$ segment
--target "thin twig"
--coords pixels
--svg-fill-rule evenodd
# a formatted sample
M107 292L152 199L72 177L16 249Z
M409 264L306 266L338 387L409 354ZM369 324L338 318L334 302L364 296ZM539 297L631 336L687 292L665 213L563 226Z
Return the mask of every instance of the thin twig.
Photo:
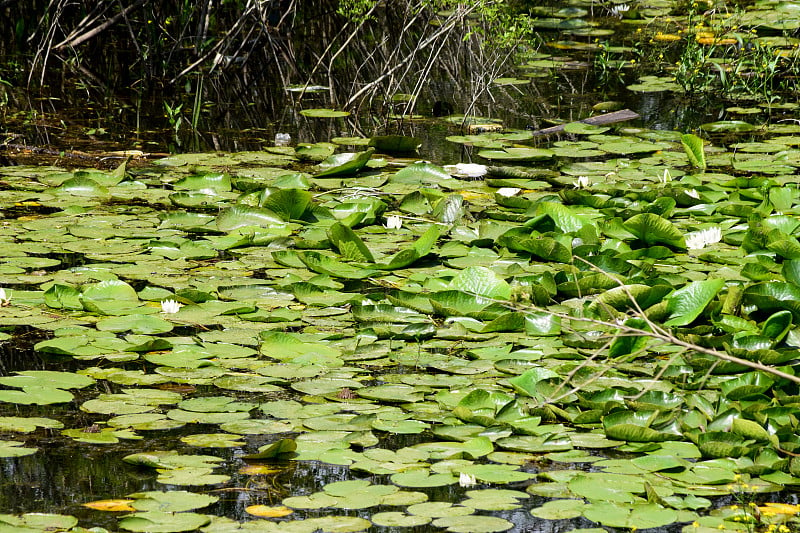
M98 26L80 35L66 39L52 48L56 51L69 46L74 47L98 35L113 25L122 18L127 16L127 14L145 4L148 0L135 0L133 3L123 9L118 13Z

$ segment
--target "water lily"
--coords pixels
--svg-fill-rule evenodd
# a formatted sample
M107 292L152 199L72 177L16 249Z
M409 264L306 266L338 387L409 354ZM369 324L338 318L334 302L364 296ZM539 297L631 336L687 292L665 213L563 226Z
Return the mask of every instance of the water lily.
M496 193L497 194L504 197L512 197L516 195L521 192L521 189L512 187L502 187L497 190Z
M630 10L630 4L618 4L612 6L609 8L611 15L622 18L625 13Z
M685 236L685 240L686 244L689 249L701 249L707 246L721 241L722 236L720 227L712 227L706 229L690 233Z
M173 314L178 312L183 305L175 300L168 299L170 300L165 300L161 302L161 312L167 314Z
M467 474L462 472L459 476L459 485L462 487L470 487L476 485L477 481L474 475Z
M575 188L581 189L590 187L590 180L588 176L578 176L575 181L574 184Z
M385 228L390 229L400 229L402 226L402 220L400 216L396 215L391 215L386 217Z
M6 292L4 288L0 288L0 306L5 307L10 305L11 298L11 294Z
M472 178L477 178L483 176L487 173L487 166L485 165L469 163L457 163L459 164L445 166L444 168L449 174Z
M662 175L657 177L659 183L666 184L672 181L672 176L668 169L664 169L664 171Z
M697 199L701 199L700 198L699 192L695 189L686 189L685 192L687 196Z

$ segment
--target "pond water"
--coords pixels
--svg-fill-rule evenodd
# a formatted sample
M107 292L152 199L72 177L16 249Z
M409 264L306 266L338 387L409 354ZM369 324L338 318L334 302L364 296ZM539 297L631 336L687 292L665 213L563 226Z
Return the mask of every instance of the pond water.
M0 172L0 287L0 504L0 532L69 530L184 531L589 531L650 529L691 533L797 530L799 472L797 427L800 267L799 127L787 85L769 79L771 102L719 92L718 80L673 69L703 37L694 26L699 16L722 37L750 27L755 40L790 31L759 23L792 6L749 6L734 24L711 10L677 17L659 3L623 20L606 10L538 13L540 44L522 52L508 78L487 84L488 91L460 90L465 81L434 78L421 96L419 116L389 118L392 108L340 118L315 118L299 111L328 106L322 95L309 94L300 105L283 89L229 85L214 105L205 105L197 129L164 114L164 99L130 104L118 99L91 107L76 89L27 101L17 92L4 126L17 146ZM606 128L575 121L625 107L641 118ZM728 65L740 44L713 44L699 66ZM418 150L398 154L377 135L417 136ZM91 158L29 154L20 145L88 152ZM436 101L465 111L478 93L471 117L434 117ZM155 155L123 163L109 152L132 149ZM676 78L706 91L654 90ZM532 130L569 122L559 136L534 137ZM734 72L744 79L766 75L751 65ZM290 146L275 146L276 134L290 134ZM270 93L268 107L251 94ZM738 358L722 362L716 349ZM781 65L789 84L793 65Z

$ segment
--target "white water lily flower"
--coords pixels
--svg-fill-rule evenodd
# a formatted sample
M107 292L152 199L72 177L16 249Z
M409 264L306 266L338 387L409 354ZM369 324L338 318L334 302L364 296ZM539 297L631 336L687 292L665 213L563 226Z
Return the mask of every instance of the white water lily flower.
M396 215L391 215L386 217L386 221L385 228L390 229L400 229L402 226L402 220L400 216Z
M672 181L672 177L670 171L669 173L669 169L664 169L663 175L658 177L657 178L659 182L659 183L666 184Z
M689 249L701 249L707 246L721 241L722 235L720 227L712 227L699 231L690 233L685 236L685 240L686 244Z
M161 302L161 312L167 314L173 314L178 312L183 305L175 300L165 300Z
M510 197L514 196L520 192L521 192L521 189L512 187L502 187L497 190L496 193L497 194L504 197Z
M474 475L467 474L462 472L459 476L459 485L462 487L470 487L476 485L477 481Z
M686 195L696 199L700 199L700 196L698 191L694 189L686 189L685 191Z
M11 297L10 293L7 293L4 288L0 288L0 306L4 307L10 305Z
M444 166L444 169L451 174L472 178L477 178L483 176L487 173L487 166L479 164L467 163L459 163L457 164Z
M590 187L590 180L588 176L578 176L574 183L575 188L581 189Z
M619 5L614 5L609 8L612 15L621 18L626 12L630 10L630 4L617 4Z

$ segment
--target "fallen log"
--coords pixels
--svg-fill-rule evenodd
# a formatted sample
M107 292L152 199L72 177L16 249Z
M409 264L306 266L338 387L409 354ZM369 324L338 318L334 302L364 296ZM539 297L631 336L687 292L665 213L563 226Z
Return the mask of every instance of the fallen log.
M640 117L639 114L629 109L624 109L618 111L586 118L576 122L579 122L591 125L606 125L635 119ZM543 129L535 130L531 133L535 136L549 135L563 131L567 123Z

